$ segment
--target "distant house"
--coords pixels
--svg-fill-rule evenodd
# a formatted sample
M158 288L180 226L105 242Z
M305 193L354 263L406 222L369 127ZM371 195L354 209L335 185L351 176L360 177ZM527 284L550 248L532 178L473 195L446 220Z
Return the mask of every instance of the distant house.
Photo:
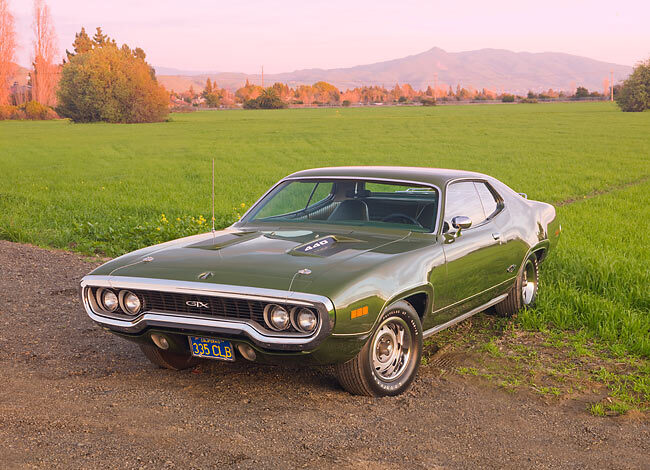
M31 85L21 85L17 82L13 82L15 83L10 87L11 99L14 105L20 106L25 103L31 99Z

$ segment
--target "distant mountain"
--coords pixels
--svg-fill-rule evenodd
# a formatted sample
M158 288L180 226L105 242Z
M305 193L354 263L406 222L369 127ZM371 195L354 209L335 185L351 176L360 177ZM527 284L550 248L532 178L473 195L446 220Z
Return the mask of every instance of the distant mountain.
M195 71L178 69L174 68L166 67L154 66L157 75L187 76L191 76L211 74L216 74L219 72L212 71L208 72L204 71Z
M393 60L347 68L329 69L308 69L285 73L265 75L264 82L269 85L275 82L285 83L293 87L302 84L312 84L321 80L331 83L343 90L365 85L381 85L392 88L395 83L409 83L416 89L424 89L435 84L437 75L438 86L455 87L459 84L464 87L485 88L501 91L524 93L529 90L540 91L552 88L558 90L574 90L578 85L597 91L603 90L603 80L608 78L613 70L616 83L627 77L633 67L603 62L571 54L549 52L539 53L517 52L498 49L488 49L451 53L435 47L425 52ZM191 85L196 89L202 89L208 76L220 86L233 90L242 86L247 79L253 83L261 84L261 76L238 73L202 73L198 74L175 74L159 76L160 81L169 89L184 91Z

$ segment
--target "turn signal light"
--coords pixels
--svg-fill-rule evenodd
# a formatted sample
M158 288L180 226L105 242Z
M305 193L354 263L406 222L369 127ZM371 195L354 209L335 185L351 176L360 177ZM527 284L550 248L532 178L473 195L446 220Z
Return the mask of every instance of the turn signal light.
M365 306L360 308L352 310L351 313L351 319L354 319L368 314L369 310L368 311L368 306Z

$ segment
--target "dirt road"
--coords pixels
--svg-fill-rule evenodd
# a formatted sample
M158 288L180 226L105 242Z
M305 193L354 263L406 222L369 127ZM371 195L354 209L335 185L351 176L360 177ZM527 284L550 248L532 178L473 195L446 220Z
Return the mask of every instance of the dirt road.
M329 369L294 370L256 365L241 360L233 364L205 362L193 371L175 373L154 368L134 345L113 336L92 324L80 307L75 290L79 279L95 265L77 255L0 241L0 442L0 468L352 468L356 469L393 468L650 468L650 423L643 417L598 418L588 414L579 399L551 405L536 397L521 393L508 393L470 377L437 373L436 366L423 366L413 388L403 397L376 399L351 396L341 390Z

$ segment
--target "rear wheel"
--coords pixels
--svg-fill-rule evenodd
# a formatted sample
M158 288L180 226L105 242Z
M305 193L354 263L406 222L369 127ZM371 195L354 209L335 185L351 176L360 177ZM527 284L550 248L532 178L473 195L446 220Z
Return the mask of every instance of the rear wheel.
M193 367L198 364L198 359L193 356L189 353L176 353L164 350L163 350L152 344L146 344L142 343L138 345L146 357L154 364L162 368L174 370L181 370Z
M537 296L539 285L539 268L537 258L535 254L531 254L527 259L521 272L518 276L506 299L496 305L495 308L498 314L502 316L510 316L516 313L524 307L531 306L535 303Z
M400 301L391 305L382 315L375 331L359 353L351 360L335 367L337 378L344 389L353 394L379 397L397 395L409 388L413 381L419 367L422 351L422 329L420 320L416 312L410 304L404 301Z

